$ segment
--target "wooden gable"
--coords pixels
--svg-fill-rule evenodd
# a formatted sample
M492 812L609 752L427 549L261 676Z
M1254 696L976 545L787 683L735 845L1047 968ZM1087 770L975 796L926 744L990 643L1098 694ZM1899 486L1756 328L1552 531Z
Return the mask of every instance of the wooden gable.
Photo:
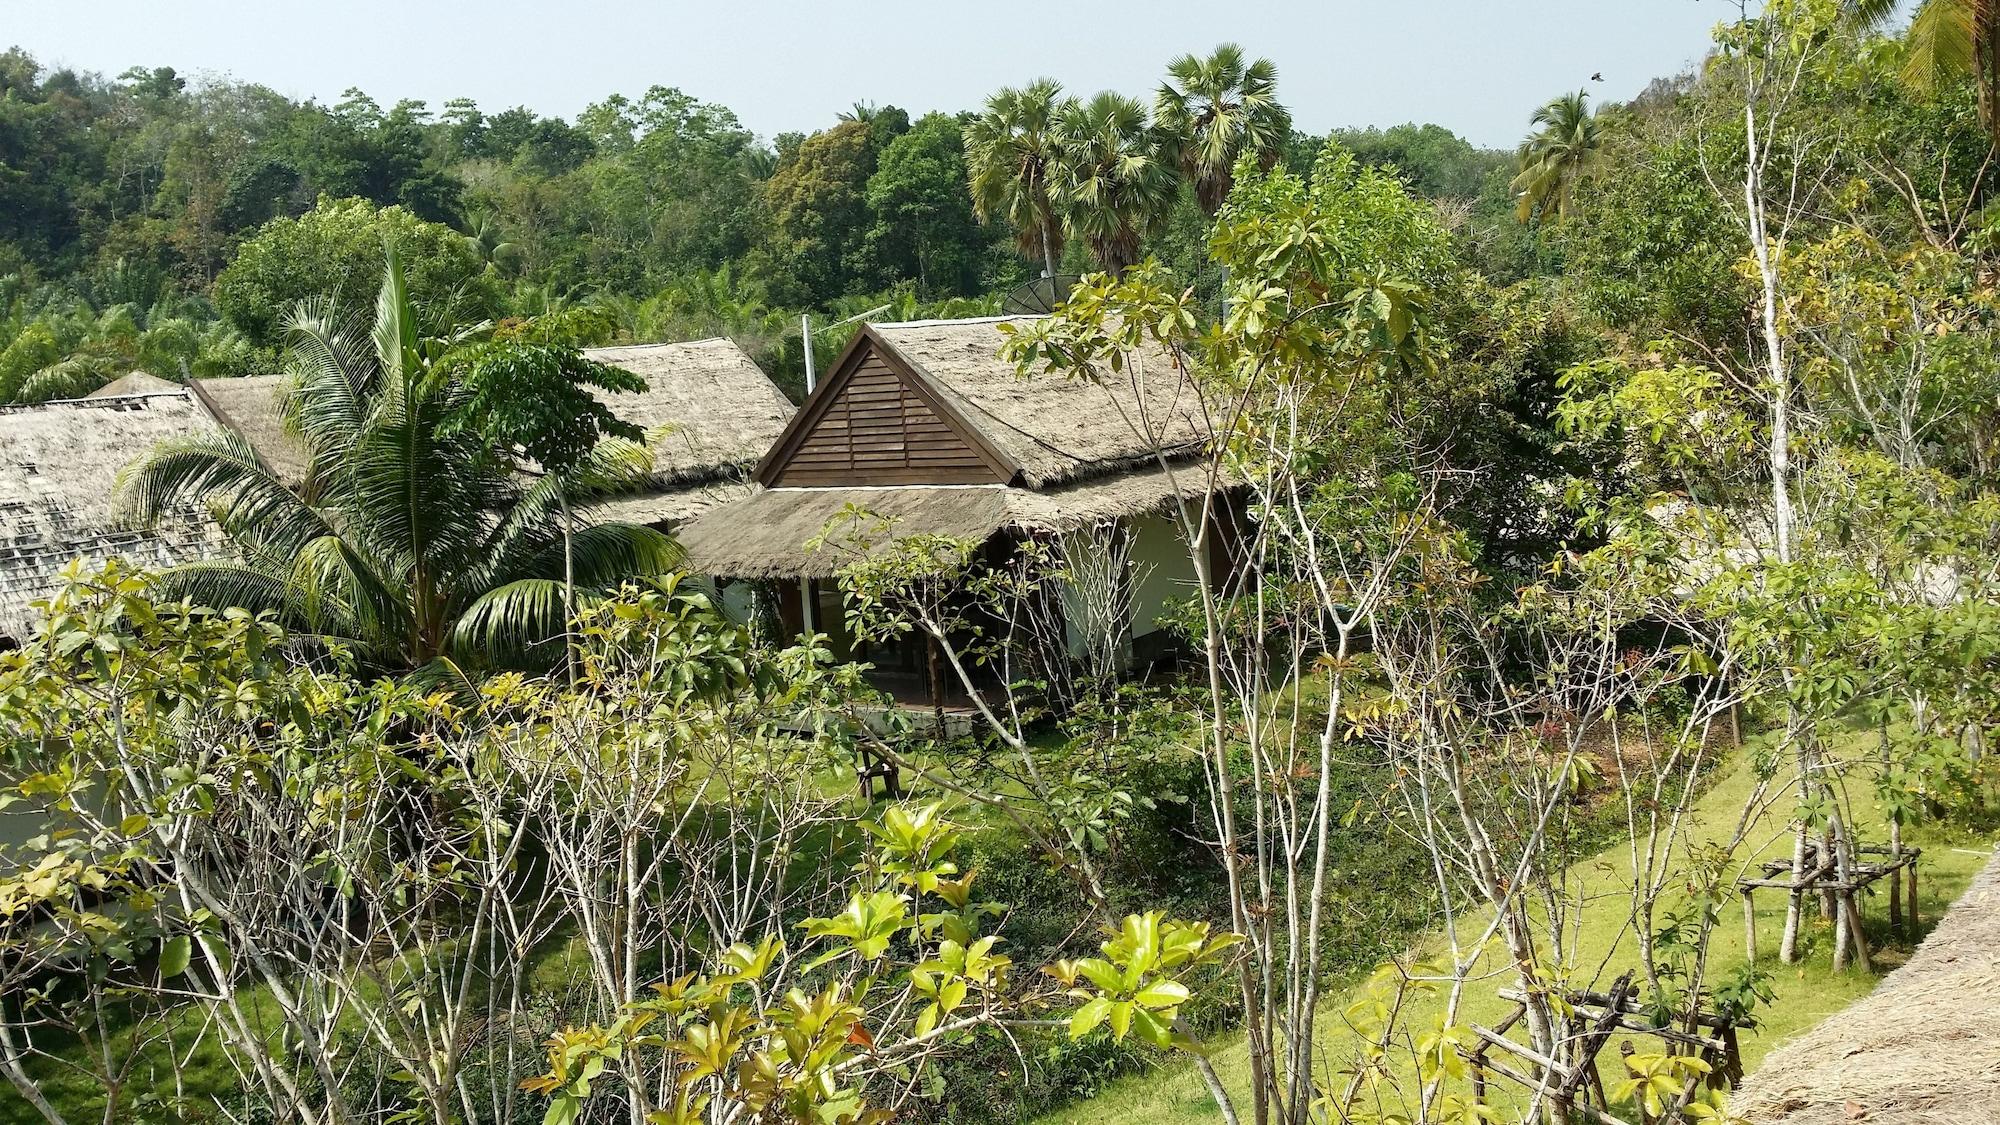
M1004 484L1012 481L1016 470L891 349L864 328L836 363L828 378L796 416L757 470L757 480L769 487L836 487L929 484Z

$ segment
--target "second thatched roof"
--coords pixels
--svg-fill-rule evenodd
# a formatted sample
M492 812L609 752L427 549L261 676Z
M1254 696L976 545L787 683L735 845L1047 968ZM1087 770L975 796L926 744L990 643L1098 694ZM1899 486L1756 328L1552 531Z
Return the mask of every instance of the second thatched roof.
M134 370L83 397L90 399L133 397L161 394L185 395L186 389L181 385L140 370Z
M54 594L62 587L62 571L75 558L95 566L114 558L153 569L227 554L219 531L203 511L192 507L170 514L150 528L139 527L122 517L114 499L117 477L124 466L159 442L201 431L213 424L185 392L120 396L0 408L0 635L21 643L30 637L37 617L30 603Z
M734 342L719 338L687 342L620 346L585 349L587 357L637 374L648 383L644 392L599 395L618 417L645 428L654 461L657 490L622 499L623 518L658 517L643 522L669 522L683 519L737 493L707 486L740 479L775 439L792 413L792 404ZM195 389L216 420L242 434L273 474L294 487L304 483L310 467L309 454L284 422L282 376L197 380Z
M1196 451L1212 437L1212 425L1194 386L1163 350L1147 347L1124 356L1125 371L1107 374L1101 384L1039 371L1024 376L999 354L1011 327L1022 327L1039 318L1020 316L871 324L868 329L942 394L985 440L1020 467L1020 483L1036 490L1144 466L1162 452L1173 458Z

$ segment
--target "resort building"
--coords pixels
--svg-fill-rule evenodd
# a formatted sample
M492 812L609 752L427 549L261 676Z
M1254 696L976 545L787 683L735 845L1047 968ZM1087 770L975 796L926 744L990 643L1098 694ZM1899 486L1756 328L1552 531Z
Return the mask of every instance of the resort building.
M1212 440L1209 414L1194 389L1165 354L1135 354L1117 379L1100 383L1042 373L1025 377L999 355L1009 317L864 325L757 466L754 494L709 510L679 532L692 569L721 581L753 579L772 583L778 624L786 634L825 633L837 655L870 662L873 681L903 702L946 708L967 703L960 684L941 670L935 646L918 636L869 645L850 638L836 575L856 558L913 535L940 535L979 543L992 562L1029 540L1055 541L1075 569L1105 571L1115 585L1125 663L1145 663L1167 646L1162 619L1172 602L1195 593L1195 570L1183 542L1180 502L1198 507L1210 484L1200 457ZM830 550L826 529L860 510L880 536ZM1064 597L1072 656L1093 642L1073 597Z

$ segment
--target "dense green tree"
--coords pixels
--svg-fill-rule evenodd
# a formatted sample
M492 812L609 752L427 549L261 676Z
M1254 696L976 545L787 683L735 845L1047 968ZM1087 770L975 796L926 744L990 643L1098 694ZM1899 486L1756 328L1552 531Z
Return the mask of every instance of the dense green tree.
M1493 171L1510 163L1506 153L1482 150L1440 125L1407 123L1386 129L1336 130L1331 137L1366 164L1395 170L1416 195L1436 199L1461 199L1479 196Z
M342 316L353 316L368 305L384 246L392 246L406 265L409 289L420 310L465 324L492 317L499 312L499 292L486 267L462 235L443 225L423 221L400 207L376 207L362 199L324 199L312 210L298 217L274 220L245 242L215 285L216 302L224 316L254 342L266 346L278 344L283 321L301 300L331 294Z
M1060 144L1057 127L1064 103L1059 83L1041 78L1023 88L1004 88L988 100L986 110L965 126L964 137L971 191L977 215L983 220L1002 219L1013 227L1022 255L1042 261L1046 274L1053 277L1062 254L1065 233L1056 197Z
M890 142L879 159L877 170L868 182L866 201L875 218L867 244L883 281L914 277L921 295L970 295L977 291L988 238L974 214L967 186L968 177L961 122L944 114L930 114Z
M1276 164L1291 130L1291 114L1275 99L1276 67L1267 58L1246 62L1239 45L1224 42L1207 58L1186 54L1168 63L1168 77L1155 96L1154 109L1159 125L1174 137L1180 168L1194 186L1196 199L1207 214L1215 215L1230 191L1237 161L1247 155L1267 170Z
M780 166L767 185L766 192L772 218L774 278L780 286L793 289L788 295L817 305L840 295L856 261L871 223L867 195L868 182L876 167L872 128L867 122L847 121L806 138L790 161Z
M0 96L0 239L19 247L28 259L45 265L74 260L82 233L107 212L138 204L107 166L104 139L92 133L92 122L109 111L116 96L107 90L88 88L64 71L43 78L39 64L16 48L0 58L5 90Z
M491 662L556 659L545 643L563 631L560 592L566 565L561 505L597 490L626 488L645 479L644 448L628 441L595 445L564 473L523 481L512 453L465 419L482 399L445 362L464 331L422 332L412 290L392 249L368 332L329 298L308 303L289 319L287 420L311 455L309 478L297 492L269 474L240 435L222 430L163 443L131 467L120 487L137 516L149 520L192 500L212 503L243 562L183 565L162 575L162 586L208 604L274 610L292 625L351 646L380 666L414 668L445 656ZM596 589L672 568L680 559L669 538L649 528L606 522L573 534L575 582Z
M560 621L569 622L577 616L572 493L601 489L607 462L625 472L644 469L643 430L621 419L593 392L633 392L646 390L646 381L628 371L591 360L572 345L505 338L475 347L455 366L466 393L458 414L445 428L466 428L484 437L497 450L518 457L522 472L542 475L555 489L563 553ZM548 620L552 580L530 578L516 580L500 596L482 604L467 628L486 652L503 651L517 619ZM606 445L607 439L619 439L623 445Z

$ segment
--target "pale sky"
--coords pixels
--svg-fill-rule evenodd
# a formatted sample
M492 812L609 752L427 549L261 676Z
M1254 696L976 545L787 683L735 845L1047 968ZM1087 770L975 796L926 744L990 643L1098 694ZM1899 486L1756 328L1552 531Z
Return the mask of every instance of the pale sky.
M46 64L116 74L133 65L172 65L185 75L217 74L332 104L350 85L362 87L386 108L404 97L426 100L434 110L452 96L472 96L489 113L518 104L567 118L613 91L636 96L658 83L731 107L760 136L821 128L856 100L902 106L912 112L976 108L993 89L1051 75L1081 95L1107 88L1150 98L1169 57L1232 40L1278 64L1280 95L1304 130L1435 121L1489 148L1517 144L1536 104L1583 86L1600 99L1628 99L1655 77L1683 70L1706 52L1711 27L1736 13L1729 0L1125 0L1114 2L858 0L606 0L454 2L423 0L300 3L283 0L0 0L0 45L19 45Z

